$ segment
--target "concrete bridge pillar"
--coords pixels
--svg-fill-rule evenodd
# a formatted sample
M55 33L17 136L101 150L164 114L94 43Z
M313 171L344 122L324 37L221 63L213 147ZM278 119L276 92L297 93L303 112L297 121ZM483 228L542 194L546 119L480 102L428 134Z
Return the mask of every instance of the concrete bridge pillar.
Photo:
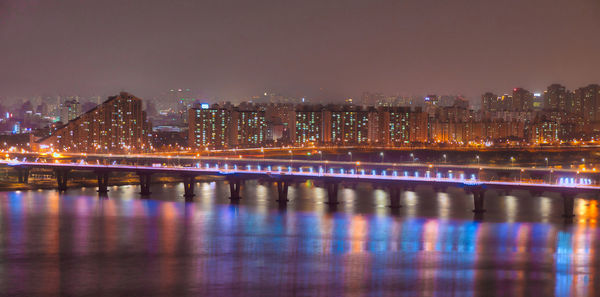
M230 195L231 193L230 200L235 201L237 201L241 199L240 194L241 180L236 178L230 178L232 179L228 179L230 190Z
M562 192L563 204L563 215L561 215L565 218L571 218L575 217L574 210L574 202L576 194L577 193L571 192L564 192L563 194Z
M289 181L283 180L279 180L278 182L277 180L278 200L276 200L280 203L284 203L288 201L288 195Z
M472 187L468 187L467 192L469 192L473 195L474 207L473 212L476 213L483 213L486 211L484 207L484 202L485 190L480 186L476 186Z
M57 179L57 188L59 192L65 192L67 189L68 176L70 171L69 169L55 169L55 175Z
M390 205L389 207L393 209L397 209L402 207L400 201L402 190L402 188L398 186L390 186L389 189L390 201Z
M108 192L109 172L107 171L99 171L101 172L97 172L98 188L97 192L103 194Z
M339 182L327 182L326 181L325 186L327 188L328 196L328 200L326 203L330 205L336 205L339 203L338 200L338 196Z
M141 172L136 173L138 174L140 185L140 194L143 196L148 196L151 194L150 190L151 178L152 174L151 173Z
M193 175L183 175L182 178L183 178L184 190L184 196L186 199L190 199L195 196L194 192L195 180L195 176Z
M16 167L18 182L27 184L28 182L29 177L30 173L30 169L26 167Z

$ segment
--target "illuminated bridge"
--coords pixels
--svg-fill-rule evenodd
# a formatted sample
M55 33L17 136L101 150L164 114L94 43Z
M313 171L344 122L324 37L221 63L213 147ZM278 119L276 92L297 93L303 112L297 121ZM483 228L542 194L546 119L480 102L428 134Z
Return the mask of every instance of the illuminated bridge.
M462 188L468 194L473 196L474 213L484 213L484 195L487 190L494 190L504 194L516 189L530 191L535 197L549 191L562 194L565 217L573 217L574 199L577 194L591 194L594 198L600 190L597 173L565 169L503 167L418 164L413 163L407 164L344 162L268 159L237 159L209 158L207 159L194 159L194 163L179 165L161 163L143 164L120 164L115 160L108 164L100 164L100 160L96 160L96 165L89 160L67 163L51 162L7 160L0 163L15 169L20 182L27 183L30 170L34 168L52 170L56 178L58 191L66 191L69 175L78 171L94 172L98 179L98 192L103 193L108 192L109 177L112 172L132 172L138 174L142 197L150 195L150 187L152 175L157 174L181 176L183 180L185 197L190 200L194 195L194 187L197 176L222 176L228 181L230 188L230 199L238 202L240 198L240 188L245 180L257 179L276 182L278 191L278 202L284 204L287 200L289 184L309 180L322 182L328 193L328 204L334 205L338 204L338 191L340 184L369 183L389 190L390 208L399 208L402 190L414 190L416 186L423 185L431 186L439 192L451 187Z

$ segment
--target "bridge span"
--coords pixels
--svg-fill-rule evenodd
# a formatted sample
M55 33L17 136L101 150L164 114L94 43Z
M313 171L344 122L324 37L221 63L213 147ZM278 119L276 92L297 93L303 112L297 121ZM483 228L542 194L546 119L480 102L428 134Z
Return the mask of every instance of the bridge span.
M229 182L231 199L234 202L241 200L240 189L244 180L254 179L271 181L277 184L279 203L284 204L288 201L288 187L292 183L310 180L322 182L327 191L327 204L338 205L338 190L341 184L369 183L388 189L391 208L401 208L400 197L403 190L413 190L420 185L432 186L437 192L452 187L461 188L473 197L473 213L485 213L484 196L486 191L494 190L500 193L507 193L514 189L527 190L535 196L548 192L556 192L561 194L564 208L563 217L574 217L574 199L577 194L591 194L594 198L600 191L600 187L595 181L585 178L564 177L556 182L549 182L542 180L482 180L480 175L462 173L458 175L450 171L436 171L433 175L430 167L416 167L411 170L373 169L368 171L364 169L340 167L339 168L327 167L322 163L318 166L289 166L285 160L278 160L281 165L257 165L244 160L230 160L225 164L210 162L198 163L191 167L177 166L113 164L63 163L25 162L10 160L0 161L0 165L9 166L16 170L19 182L27 183L30 170L38 168L53 171L56 178L58 191L66 191L70 174L79 171L95 172L98 179L98 192L107 193L110 175L114 172L131 172L139 175L140 193L143 197L150 195L150 187L152 175L158 174L179 176L183 179L185 198L190 200L194 195L194 188L197 176L222 176Z

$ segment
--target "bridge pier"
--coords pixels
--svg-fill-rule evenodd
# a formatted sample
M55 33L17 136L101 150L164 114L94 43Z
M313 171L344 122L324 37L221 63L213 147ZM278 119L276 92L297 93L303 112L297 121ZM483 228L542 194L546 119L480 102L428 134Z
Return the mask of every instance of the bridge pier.
M18 182L27 184L28 182L29 177L30 173L30 169L25 167L16 167Z
M184 191L184 196L186 199L190 199L195 196L194 192L195 180L195 176L193 175L183 175Z
M230 190L230 195L231 193L230 200L234 201L238 201L241 199L240 194L241 180L239 179L229 178L231 179L228 179Z
M480 186L474 186L476 187L471 187L467 189L468 192L472 193L473 197L474 207L473 212L476 213L483 213L486 211L484 207L484 202L485 190Z
M569 219L575 217L574 210L574 202L576 194L577 193L569 192L565 192L567 193L562 193L561 195L563 199L563 214L562 216L567 219Z
M68 176L70 171L69 169L64 169L60 168L62 169L55 169L55 175L57 179L57 190L60 192L65 192L67 189Z
M328 196L328 200L326 203L330 205L336 205L339 203L338 200L338 195L339 183L337 182L327 182L326 181L325 186L327 188Z
M288 195L289 181L283 180L279 180L278 182L277 180L278 200L276 200L280 203L284 203L288 201Z
M108 193L109 171L100 171L102 172L97 172L98 188L97 192L103 194Z
M140 183L140 194L143 196L148 196L151 194L150 190L151 178L152 174L150 173L144 173L138 172L138 175Z
M390 186L389 189L390 200L390 204L389 207L393 209L397 209L402 207L400 201L402 190L399 186Z

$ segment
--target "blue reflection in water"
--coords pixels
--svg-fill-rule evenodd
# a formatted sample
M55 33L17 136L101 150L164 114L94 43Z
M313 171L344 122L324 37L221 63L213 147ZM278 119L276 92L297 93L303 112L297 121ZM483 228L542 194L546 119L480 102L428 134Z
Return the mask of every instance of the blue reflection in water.
M99 200L95 197L71 196L50 199L42 193L0 193L0 291L8 295L52 295L59 286L65 295L118 295L122 292L139 296L163 295L244 296L280 296L292 291L302 296L411 296L418 295L441 296L486 296L492 294L521 295L525 292L539 292L539 296L594 295L595 267L599 264L596 255L598 229L584 224L567 227L537 223L492 223L457 220L340 213L301 212L227 205L148 200L117 199Z

